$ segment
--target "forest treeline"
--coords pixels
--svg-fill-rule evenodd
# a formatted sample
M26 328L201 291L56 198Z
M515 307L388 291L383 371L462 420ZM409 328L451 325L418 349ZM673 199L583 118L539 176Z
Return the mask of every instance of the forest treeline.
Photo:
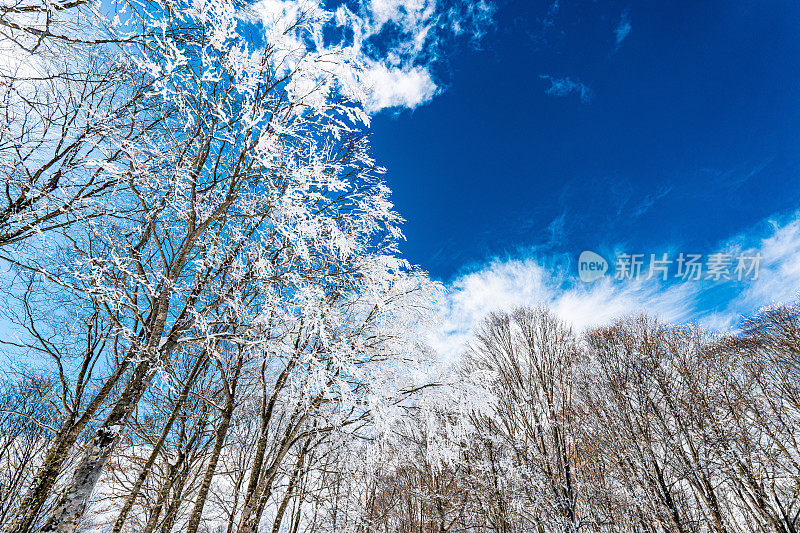
M671 326L643 316L635 316L576 335L548 310L527 308L491 315L477 333L456 377L455 387L442 394L431 413L413 411L403 430L388 446L401 460L367 478L366 520L377 531L483 531L778 532L794 532L800 524L800 447L800 308L785 306L768 309L744 321L741 331L727 335L711 334L695 327Z
M636 317L578 334L544 308L488 315L455 365L443 368L426 342L443 288L399 255L402 222L369 147L370 72L391 72L416 45L394 40L383 64L369 38L382 28L369 13L369 3L347 3L334 9L307 0L173 0L161 1L8 0L0 3L0 296L0 371L0 529L5 533L85 532L142 533L604 531L795 533L800 509L798 438L800 315L794 305L766 309L726 335ZM447 17L470 4L455 1Z
M106 468L79 531L247 531L244 519L254 515L254 531L463 532L587 531L596 532L794 532L800 522L800 308L774 307L746 320L740 332L722 336L637 315L578 335L543 307L491 315L479 329L462 361L440 375L441 381L401 393L392 409L345 419L319 405L306 406L301 416L295 391L280 386L286 369L268 379L263 365L244 365L231 376L196 354L173 359L174 388L151 387L142 399ZM5 524L25 503L21 499L59 435L65 413L55 408L56 376L39 376L7 385L3 398L0 514ZM62 488L57 483L39 513L48 517ZM91 444L79 440L75 453Z

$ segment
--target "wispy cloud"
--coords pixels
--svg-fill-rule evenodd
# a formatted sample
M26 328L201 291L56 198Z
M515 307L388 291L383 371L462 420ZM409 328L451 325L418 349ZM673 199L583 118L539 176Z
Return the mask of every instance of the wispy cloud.
M550 6L542 23L545 28L550 27L555 23L555 19L558 13L560 5L559 4L559 0L554 0Z
M368 114L375 114L385 109L398 108L412 109L427 103L443 90L433 74L445 60L458 39L467 39L476 45L492 25L495 7L491 0L454 0L446 5L436 0L358 0L341 4L329 12L325 2L316 3L305 0L259 0L243 11L243 16L261 20L269 31L264 39L272 45L277 39L284 45L285 61L275 61L289 68L304 57L302 52L311 43L319 57L340 58L331 62L331 70L342 84L344 94L363 103ZM297 37L287 30L299 17L319 21L309 36ZM320 80L307 80L307 85L312 85Z
M441 301L439 327L431 336L433 346L447 362L457 359L474 328L492 311L512 309L519 306L546 305L579 331L631 313L643 312L673 323L697 322L709 328L726 329L735 325L741 315L752 314L763 306L794 301L800 294L800 211L789 217L788 222L764 221L769 230L765 235L743 234L734 236L709 252L725 251L729 253L744 252L762 257L757 279L748 282L730 281L719 291L721 286L699 281L664 282L659 278L617 282L607 276L592 284L579 283L575 278L574 265L555 267L537 258L521 258L491 261L483 267L458 277L449 284L447 296Z
M671 321L684 321L690 319L696 295L689 283L664 288L656 281L616 283L607 277L591 285L572 282L570 273L548 267L533 258L493 261L480 270L459 277L450 284L448 295L442 303L440 327L432 336L432 344L445 360L453 360L459 357L474 328L492 311L511 310L520 306L546 305L579 331L637 311L645 311Z
M475 45L479 42L493 22L494 4L486 0L475 2L458 0L445 7L435 0L362 0L360 9L354 12L343 6L337 10L336 17L338 24L353 30L353 48L357 53L376 46L365 60L363 83L367 92L367 111L372 114L388 108L414 108L427 103L442 90L432 74L436 64L447 54L442 51L453 36L468 36ZM388 41L380 37L387 28L401 37Z
M622 12L619 22L614 30L615 38L615 46L618 48L621 44L628 36L632 28L631 24L628 10L627 9Z
M548 80L551 85L545 92L549 95L560 97L564 97L573 94L577 94L582 102L587 103L593 98L593 91L586 85L578 80L574 80L568 77L560 78L542 74L539 79Z
M723 314L731 318L738 314L745 314L758 307L783 303L788 299L797 298L800 290L800 213L796 215L783 224L778 220L773 219L766 222L771 229L770 234L759 242L756 248L751 250L761 254L763 261L757 281L749 285L734 299L729 302ZM747 242L747 235L740 235L731 239L733 249L748 248L737 243Z
M548 245L551 246L557 245L563 243L566 235L566 221L567 213L565 210L561 215L551 221L551 223L546 227L549 234L549 238Z
M666 196L672 191L672 186L668 187L664 187L656 193L647 195L639 204L635 206L632 212L632 217L638 217L643 215L650 210L655 203Z

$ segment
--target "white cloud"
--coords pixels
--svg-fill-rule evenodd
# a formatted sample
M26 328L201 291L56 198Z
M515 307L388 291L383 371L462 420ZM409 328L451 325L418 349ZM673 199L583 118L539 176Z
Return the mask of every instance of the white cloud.
M362 79L366 87L366 101L365 106L368 113L373 114L383 109L401 107L412 109L428 102L437 94L439 89L427 69L420 67L389 67L381 63L372 63L372 68L362 73Z
M442 56L441 49L448 36L470 34L473 41L479 40L491 24L494 11L493 5L485 0L477 2L460 1L446 8L436 0L363 0L353 11L344 5L338 8L333 19L338 27L352 30L352 42L347 47L348 53L355 63L359 64L360 72L356 77L368 112L373 114L387 108L413 108L427 103L441 91L432 74L432 69ZM391 28L393 39L387 40L380 37L386 28ZM375 46L380 48L368 54L367 49Z
M749 282L729 281L727 298L715 303L712 284L691 281L668 283L653 279L649 280L616 282L606 277L592 284L583 284L574 280L574 273L547 267L534 259L493 260L480 269L458 277L449 284L447 294L440 303L438 328L431 336L431 343L445 361L451 361L459 357L474 328L492 311L509 310L519 306L545 305L579 331L632 313L643 312L673 323L697 322L709 328L728 329L736 324L739 316L753 313L763 306L794 301L800 296L800 211L783 225L773 221L768 236L755 239L755 246L745 247L737 244L754 238L747 235L738 235L721 244L719 250L760 254L762 258L757 279Z
M365 8L370 15L373 27L379 28L388 22L395 22L406 28L422 28L429 22L436 11L436 0L370 0L365 3Z
M290 89L293 93L309 99L333 89L361 103L370 115L388 108L414 108L427 103L441 91L433 73L435 65L446 55L442 52L454 36L469 35L474 42L481 38L492 23L494 7L488 0L458 0L446 6L437 0L363 0L339 6L330 12L320 0L259 0L240 13L243 20L262 23L264 41L270 45L274 66L282 73L295 72ZM306 67L307 74L298 73L297 66Z
M549 269L531 258L522 260L494 261L480 270L460 277L450 284L448 294L440 306L441 318L439 330L432 336L432 346L446 359L457 358L473 330L490 312L513 309L520 306L545 305L579 331L637 311L646 311L670 321L682 321L690 319L695 295L690 283L665 288L655 281L616 283L607 277L593 284L572 284L565 273Z
M582 102L587 103L593 98L593 92L589 87L583 83L577 80L573 80L568 77L558 78L547 75L540 75L540 78L549 81L551 85L545 92L549 95L563 97L573 94L577 94Z
M761 260L757 280L748 285L735 300L732 300L724 311L719 314L730 321L740 314L747 314L760 307L784 303L800 298L800 211L786 223L782 224L775 220L769 220L768 224L772 230L770 235L760 241L756 247L745 248L749 254L760 254ZM739 235L730 240L734 243L746 239L747 235Z

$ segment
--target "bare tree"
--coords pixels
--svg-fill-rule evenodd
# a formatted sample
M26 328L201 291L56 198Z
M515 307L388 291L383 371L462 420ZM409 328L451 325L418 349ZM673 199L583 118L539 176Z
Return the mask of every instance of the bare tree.
M578 368L583 358L576 340L569 328L544 309L520 309L511 314L492 314L475 337L467 361L471 371L484 372L494 377L489 386L495 391L496 402L487 415L475 412L475 424L487 438L486 454L491 466L496 464L495 453L504 454L519 478L521 495L532 504L527 513L532 523L541 530L577 530L581 522L578 507L580 482L576 475L578 458L577 412L573 404ZM493 449L496 438L499 450Z
M169 32L142 44L138 55L128 57L144 76L172 67L167 75L150 75L147 82L156 92L148 92L147 134L125 148L125 187L106 201L113 209L62 229L62 255L21 262L9 254L5 259L38 276L37 281L72 296L72 307L96 308L115 346L103 355L109 360L78 421L65 426L62 437L50 449L41 471L7 530L21 532L31 529L80 435L95 417L102 419L82 447L83 456L42 530L73 530L136 407L157 374L180 346L218 341L232 335L263 345L272 335L261 327L263 320L301 324L300 331L329 354L326 328L336 328L342 312L363 291L378 295L404 267L394 257L398 218L384 199L388 193L367 153L367 143L357 129L358 114L344 99L328 98L332 75L313 61L314 49L297 56L297 68L289 69L281 62L298 50L275 43L252 56L246 65L229 62L231 55L244 54L249 45L244 37L217 43L214 32L228 32L235 18L224 2L209 5L210 12L195 13L189 4L168 4L141 25ZM303 429L307 412L298 410L262 480L259 498L263 497L278 465ZM313 29L319 21L303 12L281 29L291 47L295 46L292 35ZM323 363L309 368L306 362L288 370L326 374L321 384L328 386L340 370L328 355ZM310 92L296 90L290 80L315 78ZM178 46L192 60L175 64L171 55ZM343 341L335 357L359 353ZM245 496L246 515L264 504L252 505L252 494ZM219 323L236 316L236 329L230 332ZM315 388L319 376L311 374L299 382ZM326 397L315 393L311 408Z
M3 200L0 204L0 249L34 236L99 215L106 206L105 198L124 184L127 146L140 140L153 124L147 115L147 79L131 67L127 45L135 39L132 29L116 31L90 1L35 1L3 2L0 8L0 31L5 59L0 70L0 165L4 178ZM110 10L123 8L127 4L111 2Z

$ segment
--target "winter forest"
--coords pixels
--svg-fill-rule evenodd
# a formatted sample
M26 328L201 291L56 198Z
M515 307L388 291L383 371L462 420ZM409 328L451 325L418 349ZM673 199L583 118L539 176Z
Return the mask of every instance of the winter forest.
M381 58L365 52L382 21L356 1L334 9L310 1L266 0L254 4L221 0L4 0L0 9L0 166L3 178L0 218L2 376L0 382L0 527L3 533L66 532L152 533L365 532L635 532L796 533L800 528L800 307L765 307L730 334L670 324L637 313L579 332L544 306L488 312L455 361L445 365L425 338L444 288L400 254L402 217L395 211L380 163L372 159L368 134L372 112L389 104L369 90L376 77L414 71L424 37L395 38ZM465 1L439 16L463 21L455 33L470 34L479 23L478 3Z

